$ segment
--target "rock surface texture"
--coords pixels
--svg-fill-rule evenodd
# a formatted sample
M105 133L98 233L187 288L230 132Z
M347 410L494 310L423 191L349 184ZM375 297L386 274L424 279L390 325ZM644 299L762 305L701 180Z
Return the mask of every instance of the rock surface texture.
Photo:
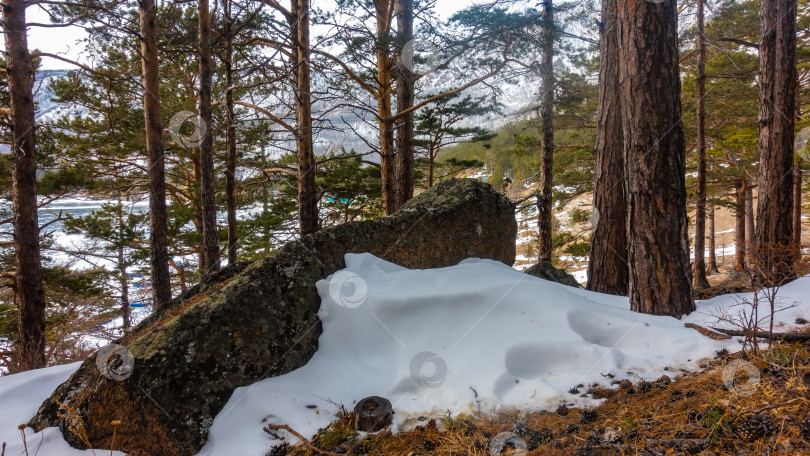
M524 271L527 274L547 280L577 288L583 288L572 275L567 273L563 270L555 267L549 262L543 261L532 266L528 269Z
M511 266L515 258L516 223L513 204L486 184L473 180L452 180L439 184L410 201L398 213L373 221L350 223L304 237L251 264L236 264L204 280L202 284L174 301L165 311L152 316L117 343L124 348L94 354L43 403L29 425L37 429L58 425L67 441L77 447L109 448L113 433L112 420L121 420L115 435L115 449L136 456L157 455L170 456L195 454L205 442L213 419L223 408L235 389L266 378L281 375L305 365L317 349L322 327L316 314L321 303L314 283L344 268L344 254L366 252L408 268L434 268L453 265L468 257L494 259Z

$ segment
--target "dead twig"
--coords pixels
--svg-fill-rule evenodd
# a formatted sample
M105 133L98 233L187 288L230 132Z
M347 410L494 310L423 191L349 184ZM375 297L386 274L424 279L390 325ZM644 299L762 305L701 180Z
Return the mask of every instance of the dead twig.
M747 412L746 414L752 414L754 415L762 413L766 411L785 406L801 401L806 400L803 396L786 401L770 405L751 412Z
M770 337L781 340L790 342L795 341L803 341L810 340L810 333L773 333L772 335L767 332L762 332L748 333L747 331L733 330L711 327L712 330L731 336L738 337L746 337L751 336L751 337L768 339Z
M299 433L287 425L267 425L264 429L273 430L285 430L290 433L296 437L307 446L310 450L314 451L319 454L330 456L346 456L341 454L322 450L313 445L309 440L304 437Z
M693 329L697 331L701 334L712 339L717 340L727 340L732 338L732 335L725 334L713 331L699 325L691 323L685 323L685 327Z

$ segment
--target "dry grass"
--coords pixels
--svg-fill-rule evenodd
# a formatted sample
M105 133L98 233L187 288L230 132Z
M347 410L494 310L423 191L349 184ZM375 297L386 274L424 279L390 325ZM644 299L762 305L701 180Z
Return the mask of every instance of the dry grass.
M663 378L656 382L631 384L628 380L609 388L592 390L585 394L605 396L604 402L593 411L561 408L554 412L531 413L510 411L487 417L451 416L436 420L427 420L417 428L394 435L387 431L364 439L349 431L351 416L345 416L313 440L314 446L334 453L368 455L450 455L489 456L492 438L503 432L518 433L529 451L517 452L510 446L500 454L551 455L669 455L692 454L724 456L778 454L783 455L809 455L810 448L810 407L810 350L807 345L775 345L772 350L755 355L746 354L741 357L755 366L760 374L760 381L751 395L742 395L728 389L724 384L721 373L723 366L740 360L740 354L720 356L702 367L702 371L675 379ZM773 426L770 434L749 440L743 436L744 422L757 413L766 414ZM315 455L319 452L300 444L278 447L268 454L275 456L294 456ZM339 429L346 439L338 443L331 429ZM801 429L803 420L808 428L803 436ZM736 381L743 382L748 378L742 374Z

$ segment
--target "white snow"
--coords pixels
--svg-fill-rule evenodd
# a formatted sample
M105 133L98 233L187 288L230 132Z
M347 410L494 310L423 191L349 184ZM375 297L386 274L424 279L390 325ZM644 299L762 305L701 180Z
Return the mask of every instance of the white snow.
M587 274L588 268L568 272L575 278L575 280L581 284L583 284L587 282Z
M201 454L237 456L264 455L276 442L261 429L268 424L286 424L308 437L332 421L340 403L351 411L356 401L373 394L389 398L395 407L395 429L409 428L419 416L478 411L488 413L511 407L532 410L555 408L560 402L592 407L600 402L566 392L579 383L609 385L608 372L618 379L651 379L696 369L700 359L713 357L720 348L738 349L738 341L713 341L682 325L686 322L713 325L713 313L746 297L724 296L698 303L698 311L681 320L630 312L627 298L603 295L538 279L494 261L471 259L452 267L430 270L408 270L366 254L346 255L347 268L316 284L323 301L319 314L324 326L317 352L307 365L283 376L267 379L237 390L213 423L210 440ZM0 378L0 441L8 442L7 454L21 454L21 443L16 425L27 421L50 392L77 368L75 364L39 370ZM785 304L799 303L777 317L789 323L799 316L810 320L810 275L781 289ZM45 429L40 454L82 455L91 453L68 449L57 429ZM42 439L40 434L28 434L29 445Z
M81 363L64 365L30 371L18 374L0 377L0 437L0 442L6 442L6 455L26 455L18 425L24 424L34 415L41 404L52 392L55 388L68 379ZM55 428L48 428L40 433L34 433L32 428L25 428L26 441L30 454L55 455L71 456L76 455L93 455L91 450L77 450L70 447L64 440L59 430ZM122 456L125 453L115 451L113 455Z

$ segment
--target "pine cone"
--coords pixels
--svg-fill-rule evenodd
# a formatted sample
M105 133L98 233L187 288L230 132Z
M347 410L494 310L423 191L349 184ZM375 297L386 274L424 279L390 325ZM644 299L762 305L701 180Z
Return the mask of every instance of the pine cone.
M270 456L286 456L290 450L290 446L287 442L274 446L268 454Z
M686 414L688 422L700 422L703 418L703 414L699 411L695 409L689 409Z
M644 394L648 392L652 389L652 385L649 381L642 380L636 387L635 389L638 394Z
M517 435L522 437L527 436L530 430L528 424L523 420L519 420L512 426L512 432Z
M770 417L765 414L757 414L749 417L735 428L736 433L742 438L748 441L753 441L763 437L770 436L773 432L773 423Z
M783 369L779 367L767 367L761 372L764 374L775 378L781 380L785 380L785 373Z
M545 445L549 443L554 437L553 433L550 429L546 428L539 429L541 430L531 432L529 435L528 444L528 449L533 450L541 445Z
M594 430L591 435L587 436L586 439L586 446L590 447L599 446L601 443L601 437L598 430Z
M583 410L580 415L580 419L582 423L590 423L596 421L598 418L598 413L594 410Z

